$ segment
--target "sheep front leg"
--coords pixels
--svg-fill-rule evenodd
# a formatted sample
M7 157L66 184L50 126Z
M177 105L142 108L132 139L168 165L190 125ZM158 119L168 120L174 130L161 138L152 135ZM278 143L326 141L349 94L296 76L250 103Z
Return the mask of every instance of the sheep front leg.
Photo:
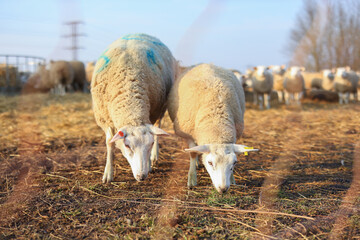
M264 104L263 94L259 94L258 97L259 95L259 106L260 110L263 110L263 102Z
M264 94L264 104L268 110L269 108L270 110L270 96L271 98L270 94Z
M278 97L278 102L281 103L284 101L284 92L282 91L277 91Z
M154 135L154 142L151 152L150 162L151 161L150 167L153 168L155 164L159 158L159 151L158 136ZM161 127L161 119L159 119L158 126L160 129Z
M346 92L348 93L345 93L345 104L349 104L350 94L350 92Z
M196 153L190 153L190 166L188 174L188 184L187 182L188 188L190 188L197 185L197 181L196 164L198 156Z
M343 94L339 92L338 94L339 100L339 104L343 104Z
M286 90L284 94L285 94L285 101L286 105L289 105L290 101L290 99L289 94Z
M103 183L110 183L112 180L113 182L113 171L114 173L113 167L114 151L115 147L115 143L110 143L111 140L113 136L113 133L111 127L108 127L108 128L105 134L106 134L106 141L107 153L106 164L102 180Z

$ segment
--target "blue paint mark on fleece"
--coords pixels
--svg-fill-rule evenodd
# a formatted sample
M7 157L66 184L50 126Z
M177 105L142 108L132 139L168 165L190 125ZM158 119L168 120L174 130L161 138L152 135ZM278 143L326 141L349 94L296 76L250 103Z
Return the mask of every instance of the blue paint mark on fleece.
M154 51L151 49L150 49L146 51L146 55L148 62L150 65L155 64L156 64L156 60L155 58Z
M103 59L104 59L104 64L98 69L96 73L98 73L102 71L107 67L110 62L110 58L105 55L104 55L107 51L109 49L105 50L101 56L100 56L98 60Z
M162 46L166 46L162 43L157 41L152 41L148 39L142 38L141 35L133 34L135 35L127 35L121 38L121 39L128 40L136 40L140 41L153 43L155 45ZM136 37L137 36L139 37Z

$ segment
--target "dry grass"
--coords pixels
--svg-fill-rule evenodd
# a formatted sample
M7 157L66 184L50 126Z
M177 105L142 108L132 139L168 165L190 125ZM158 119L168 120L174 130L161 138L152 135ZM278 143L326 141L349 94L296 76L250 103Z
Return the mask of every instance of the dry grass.
M240 143L262 149L258 152L240 157L235 176L238 185L232 186L228 193L221 195L214 191L209 176L202 166L198 171L198 186L190 190L186 188L188 164L188 156L182 150L185 146L182 140L173 135L160 140L161 154L158 166L145 182L135 182L126 160L117 152L115 182L109 185L101 184L106 152L103 133L97 126L93 118L90 95L75 94L59 97L43 94L12 97L0 97L0 239L23 238L67 239L72 238L170 239L196 239L200 238L229 239L263 238L270 239L298 238L313 239L343 239L360 238L359 194L360 190L359 160L360 105L351 104L346 106L336 104L305 102L302 108L287 108L279 106L267 111L259 111L248 105L245 117L246 129ZM167 117L163 125L163 129L173 132L170 121Z

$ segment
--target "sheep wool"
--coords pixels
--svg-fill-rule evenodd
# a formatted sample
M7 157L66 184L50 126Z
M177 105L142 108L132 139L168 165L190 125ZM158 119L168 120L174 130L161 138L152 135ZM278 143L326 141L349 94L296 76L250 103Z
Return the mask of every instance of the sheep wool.
M124 126L140 126L146 124L153 123L163 115L166 109L165 104L175 76L176 66L176 62L170 51L161 41L154 37L144 34L131 34L120 38L111 44L103 53L99 58L95 66L93 77L91 83L91 91L93 102L93 108L96 122L105 132L107 127L118 129Z
M214 144L235 143L237 139L241 136L244 126L245 97L243 89L240 83L232 72L210 64L201 64L187 71L174 85L169 97L169 106L168 110L171 118L173 121L176 134L187 139L193 139L198 145L209 144Z

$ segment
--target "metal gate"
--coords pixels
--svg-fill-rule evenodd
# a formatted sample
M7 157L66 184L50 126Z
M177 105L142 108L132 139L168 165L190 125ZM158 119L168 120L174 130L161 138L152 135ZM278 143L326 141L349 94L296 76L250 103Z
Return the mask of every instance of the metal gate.
M32 73L36 72L37 68L39 64L45 64L46 60L45 58L33 56L15 55L0 55L0 93L14 93L19 92L29 77Z

